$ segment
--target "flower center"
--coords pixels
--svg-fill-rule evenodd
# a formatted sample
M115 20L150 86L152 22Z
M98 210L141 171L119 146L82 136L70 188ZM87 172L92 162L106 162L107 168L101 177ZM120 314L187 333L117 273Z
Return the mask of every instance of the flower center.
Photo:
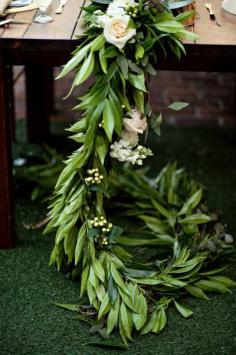
M116 37L119 38L124 37L127 33L127 26L126 24L119 21L120 22L116 21L118 22L114 22L112 27Z

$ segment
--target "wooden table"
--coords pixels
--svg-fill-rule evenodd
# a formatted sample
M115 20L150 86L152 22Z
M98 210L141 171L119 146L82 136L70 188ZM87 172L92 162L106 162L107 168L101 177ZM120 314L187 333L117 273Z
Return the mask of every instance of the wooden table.
M44 133L48 114L47 105L48 96L45 90L45 83L48 83L50 68L54 66L60 66L66 62L78 42L77 37L83 31L80 10L83 0L68 0L62 15L53 14L60 1L54 0L51 7L51 13L55 21L46 25L31 23L36 10L14 15L14 18L27 20L29 25L11 25L7 28L0 27L0 229L0 248L9 248L13 246L15 241L14 212L11 157L10 119L12 110L11 85L8 73L9 65L25 65L27 78L27 101L28 125L37 135L33 138L41 140ZM221 27L209 19L208 11L204 7L205 0L197 0L196 3L198 15L195 21L194 30L201 38L195 43L186 43L187 56L179 61L171 56L165 58L160 56L158 63L159 69L176 70L236 72L236 26L228 22L222 18L220 8L221 0L211 0L217 19Z

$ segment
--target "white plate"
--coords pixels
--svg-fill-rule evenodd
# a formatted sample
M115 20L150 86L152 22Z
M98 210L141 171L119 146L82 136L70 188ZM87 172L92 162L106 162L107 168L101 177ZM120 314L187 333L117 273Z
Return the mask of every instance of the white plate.
M32 0L13 0L10 4L9 6L12 7L21 7L26 6L32 3Z

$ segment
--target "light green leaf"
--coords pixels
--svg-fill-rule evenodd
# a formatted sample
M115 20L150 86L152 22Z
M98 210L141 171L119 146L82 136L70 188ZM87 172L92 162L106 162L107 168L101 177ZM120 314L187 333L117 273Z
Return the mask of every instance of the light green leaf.
M69 310L78 312L79 310L79 305L77 304L78 305L74 304L65 304L55 303L56 306Z
M145 85L145 81L144 76L143 74L137 75L133 74L129 74L128 77L128 79L131 85L135 87L135 88L144 92L147 92Z
M76 86L80 85L81 84L87 80L89 78L93 71L95 62L94 55L91 51L90 53L86 59L84 61L79 71L75 76L75 78L72 85L72 89Z
M141 313L133 313L133 320L136 330L140 330L143 327L147 320L147 302L145 297L141 291L140 294L138 296L138 301L140 304L138 305L141 311L139 312Z
M108 141L106 137L100 134L99 133L96 137L95 142L95 148L96 152L98 155L102 164L104 164L105 159L108 152Z
M211 219L208 215L199 213L197 213L192 215L191 215L181 220L179 220L179 223L184 224L201 224L206 223L210 221L211 221Z
M153 199L151 200L153 205L156 209L157 209L159 213L168 219L172 216L171 215L168 210L163 207L160 203Z
M177 21L173 21L175 20L171 21L167 21L155 24L154 27L160 31L160 32L173 33L177 33L182 30L184 29L184 28L183 24L182 24Z
M174 102L172 103L167 107L173 110L178 111L183 109L187 107L188 105L189 107L189 103L183 102Z
M182 12L176 16L175 15L175 20L180 22L184 22L186 20L190 18L196 14L196 11L194 10L190 10L192 11L186 11Z
M99 320L107 313L108 313L111 308L110 304L109 299L108 293L106 293L106 294L103 301L100 306L98 316L98 320Z
M114 308L112 307L109 313L107 321L107 334L110 334L116 325L117 325L118 319L120 308L120 302L119 298L117 298Z
M95 291L98 285L98 280L97 276L96 276L93 268L91 264L90 269L89 276L89 280L91 284L94 287Z
M208 300L209 300L209 298L202 289L201 289L197 287L192 285L189 285L185 287L186 291L192 295L197 298Z
M105 272L103 267L102 266L102 265L99 260L95 258L93 261L93 265L92 263L93 269L96 275L101 281L102 282L104 283L105 279Z
M195 286L200 288L205 291L213 292L217 292L224 293L229 291L229 290L226 286L219 282L207 280L200 280L196 282L195 281L194 286Z
M194 313L191 310L181 305L174 300L174 305L175 303L176 308L179 312L184 318L188 318Z
M227 287L234 287L236 286L236 282L226 277L222 276L211 276L207 277L212 281L215 281L220 283Z
M115 266L113 262L111 264L111 272L114 279L117 284L124 292L128 294L127 288L120 274Z
M95 39L91 44L91 50L92 52L100 50L104 47L105 41L104 35L102 34L97 37Z
M145 53L144 48L138 43L136 43L135 46L135 58L138 62L139 59L142 59Z
M115 124L115 119L110 102L108 99L105 99L105 104L103 112L103 123L104 129L109 140L110 141L112 141L112 137Z
M88 44L80 49L67 63L63 68L63 69L56 79L59 79L64 77L65 76L79 64L84 58L89 50L91 46L91 43Z
M89 265L87 265L84 269L82 273L80 288L80 297L82 297L86 289L87 281L88 281L89 271Z
M127 338L131 340L132 340L131 334L132 330L132 318L131 313L127 307L126 306L124 302L122 302L120 308L120 312L121 322Z
M107 73L107 58L105 56L105 49L103 46L102 48L99 52L99 59L100 65L102 69L102 70L106 75Z
M75 250L75 264L76 266L79 262L82 256L83 247L85 236L85 225L82 225L82 226L79 231L76 245Z
M128 77L128 61L125 56L121 55L119 55L116 60L119 67L122 73L123 76L127 81Z
M188 213L190 209L194 209L199 203L201 201L202 195L202 190L201 188L195 192L185 203L181 209L178 214L179 216Z

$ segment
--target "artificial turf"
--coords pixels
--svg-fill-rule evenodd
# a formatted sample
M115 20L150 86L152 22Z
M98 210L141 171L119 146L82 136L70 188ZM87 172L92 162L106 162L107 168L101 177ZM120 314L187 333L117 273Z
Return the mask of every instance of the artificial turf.
M90 342L100 340L98 335L89 333L89 326L75 318L77 314L54 306L54 302L67 303L77 303L79 295L79 284L67 279L53 268L48 267L49 254L53 243L52 236L43 237L40 230L28 230L23 227L23 222L29 223L37 221L45 216L45 206L31 202L22 190L16 201L16 215L18 243L14 250L0 250L0 354L64 354L68 355L81 354L122 354L195 355L216 355L220 354L231 355L236 354L236 289L232 294L216 295L211 295L211 301L207 301L190 298L186 299L186 303L194 312L194 316L187 320L183 319L172 307L168 312L168 325L160 335L135 336L128 350L102 348L86 345ZM168 161L178 160L180 166L185 166L191 175L207 186L209 203L211 207L217 207L222 211L223 219L228 225L228 230L236 237L236 155L235 130L228 128L188 128L164 127L161 138L150 138L156 157L149 160L153 171L157 171ZM227 274L236 280L236 256L231 258Z

